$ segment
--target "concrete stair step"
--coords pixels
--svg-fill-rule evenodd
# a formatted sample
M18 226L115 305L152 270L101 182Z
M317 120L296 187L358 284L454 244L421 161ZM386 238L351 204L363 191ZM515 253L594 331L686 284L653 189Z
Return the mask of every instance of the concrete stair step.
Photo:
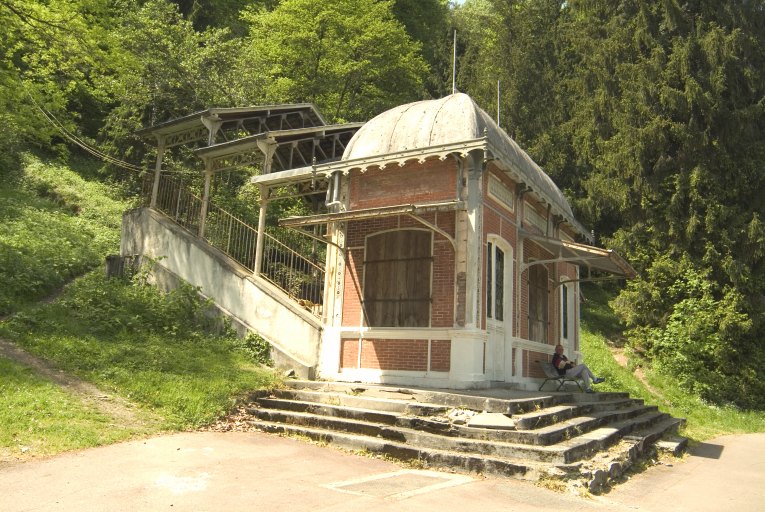
M669 417L667 414L656 411L649 411L632 418L625 419L590 431L557 444L565 455L562 463L569 463L588 458L597 452L606 449L623 438L628 438L629 435L642 429L648 429Z
M561 464L567 464L580 459L583 453L589 453L598 446L602 436L577 436L578 442L559 443L552 445L526 444L511 442L494 437L490 439L472 438L459 435L465 429L449 429L445 432L431 431L411 428L411 424L406 423L407 418L399 418L405 425L387 425L356 419L324 416L305 412L256 408L252 408L248 411L260 421L289 424L318 429L380 438L428 449L443 449L454 452L479 454L485 456Z
M394 425L401 414L397 412L386 412L373 409L368 409L337 405L332 405L314 402L308 402L275 398L260 398L256 402L261 408L300 412L304 412L324 416L352 419L389 425Z
M424 416L441 415L446 413L447 407L436 404L421 403L412 399L398 398L389 398L366 395L349 394L335 391L312 391L288 389L272 391L275 397L287 400L292 400L372 410L383 412Z
M570 404L562 404L523 414L513 415L517 430L531 430L558 423L565 420L579 416L588 416L606 411L614 411L635 406L636 405L642 405L642 400L638 400L619 398L614 400L591 402L582 402Z
M672 434L676 434L679 428L685 424L685 419L671 417L664 413L660 421L637 428L629 434L623 437L627 440L635 440L647 444L652 444L657 442L663 437L668 436ZM683 440L687 442L686 438L681 438L677 441L681 443Z
M570 401L578 403L592 403L607 402L622 399L630 399L629 393L624 392L598 392L594 393L572 393L568 396L572 397Z
M618 409L593 412L585 415L575 416L569 419L534 430L520 430L516 431L517 442L547 445L558 443L612 423L627 420L648 412L652 412L658 409L654 406L635 405L635 406Z
M548 466L527 461L457 452L441 449L416 447L392 440L371 437L294 425L263 421L254 421L253 426L265 432L306 437L318 442L328 444L350 450L382 454L404 461L416 461L432 468L443 468L481 474L489 474L503 476L528 477L530 473L542 472Z
M299 435L349 448L382 453L404 460L416 459L430 466L513 476L545 473L578 475L594 485L603 480L602 464L605 460L611 468L621 468L629 463L617 459L619 450L641 453L669 433L675 432L684 421L675 419L622 393L589 394L578 399L567 394L537 397L537 404L545 404L540 410L515 414L511 418L516 424L501 428L472 426L450 423L447 412L471 405L477 410L490 403L509 410L508 399L477 397L440 391L385 388L355 384L313 383L275 391L272 395L262 393L253 397L257 406L249 409L253 425L264 431ZM673 440L674 447L683 445Z
M532 430L561 422L569 419L575 416L587 413L593 409L590 405L586 407L575 405L557 405L537 411L515 415L512 416L517 430Z
M546 395L515 390L498 390L496 394L507 396L487 397L479 392L461 391L446 391L433 389L411 388L354 383L290 380L284 384L290 389L305 391L348 394L355 396L366 396L395 401L399 400L423 403L451 408L462 408L479 411L514 414L537 410L566 400L570 401L574 400L570 394ZM519 394L525 394L529 397L518 397Z
M601 426L611 421L617 421L636 416L655 408L640 406L612 411L603 411L586 416L576 417L538 430L502 430L450 424L446 419L409 416L394 412L382 412L374 410L344 406L270 398L260 398L255 402L262 408L311 413L318 416L322 416L351 419L369 423L377 423L447 436L484 441L534 445L539 446L549 446Z

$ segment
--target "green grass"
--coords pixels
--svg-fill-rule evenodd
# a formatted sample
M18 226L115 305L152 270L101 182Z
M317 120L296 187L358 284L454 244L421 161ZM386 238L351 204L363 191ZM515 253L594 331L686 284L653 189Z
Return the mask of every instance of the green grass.
M0 462L48 455L71 450L117 442L145 432L141 429L116 424L112 418L86 405L78 398L64 391L56 385L37 376L28 368L0 358L0 414Z
M719 407L706 403L699 398L680 389L673 380L652 370L642 360L644 380L651 388L647 388L632 369L635 365L634 360L626 367L621 366L614 357L614 349L622 344L620 337L621 330L617 318L608 305L609 293L600 287L591 285L583 288L587 302L583 305L581 341L587 364L597 375L606 377L607 382L598 386L599 391L627 392L634 398L641 398L648 404L658 405L661 410L677 417L686 418L687 422L683 434L695 441L703 441L720 435L738 433L765 432L765 411L743 411L734 407Z
M164 418L163 428L172 429L194 428L212 421L232 407L235 397L251 390L275 385L275 373L270 369L257 365L241 348L241 342L231 333L213 334L211 322L204 314L204 304L199 300L195 290L187 287L165 294L138 278L133 280L106 279L101 268L70 284L56 303L28 309L0 326L0 335L14 341L34 354L52 361L62 369L150 409Z
M192 428L209 423L231 408L234 400L247 391L275 385L277 378L273 371L256 363L253 348L227 332L217 334L196 291L187 286L167 295L148 284L144 273L132 279L105 279L103 264L105 254L118 252L121 218L130 203L121 199L118 188L93 181L94 162L79 162L80 170L27 155L19 179L0 182L0 315L13 314L0 324L0 335L69 372L137 405L138 412L154 419L142 427L127 427L51 383L6 360L0 359L1 388L0 403L0 454L16 458L24 446L27 454L46 454L114 442L140 433ZM62 294L51 305L37 301L67 284Z
M100 264L107 253L117 251L119 247L119 229L122 211L128 208L128 203L115 197L115 189L99 183L84 180L75 172L64 165L47 163L35 156L27 155L24 160L23 173L19 183L9 182L0 183L0 315L14 312L24 305L43 298L72 278Z

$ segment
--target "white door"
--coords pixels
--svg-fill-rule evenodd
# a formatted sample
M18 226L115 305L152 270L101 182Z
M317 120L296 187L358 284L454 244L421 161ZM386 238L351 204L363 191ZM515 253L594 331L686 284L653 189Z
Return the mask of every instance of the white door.
M486 370L487 376L490 380L499 381L511 380L512 374L510 344L511 335L512 301L512 249L504 241L490 237L487 247L486 262L486 323L488 334L488 343L486 353Z

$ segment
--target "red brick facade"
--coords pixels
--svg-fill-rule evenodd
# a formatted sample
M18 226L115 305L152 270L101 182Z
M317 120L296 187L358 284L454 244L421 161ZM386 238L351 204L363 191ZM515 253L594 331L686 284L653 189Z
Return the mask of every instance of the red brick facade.
M518 246L519 226L532 233L547 234L539 228L539 218L547 218L546 209L531 198L523 198L519 204L516 184L490 164L482 182L483 200L480 213L483 229L482 269L468 269L468 272L481 272L481 328L486 330L486 292L487 244L491 242L500 247L499 241L512 270L504 279L511 282L512 296L504 298L512 329L511 336L523 339L529 338L529 302L528 269L522 272L518 259L522 253L524 262L553 259L552 255L530 240L524 240L522 249ZM460 326L460 306L464 311L465 296L455 296L459 286L457 273L455 248L448 239L409 216L401 215L348 222L346 239L347 250L343 299L342 326L346 328L366 328L361 304L364 291L364 263L367 237L387 231L407 229L426 230L432 233L432 247L430 328L449 329ZM430 159L423 164L412 160L402 167L372 168L363 173L357 170L351 172L349 180L349 207L350 211L387 206L452 201L457 198L459 169L453 159ZM346 338L341 341L341 369L365 369L399 371L448 372L451 366L452 342L448 339L429 340L418 336L412 339L392 339L382 334L377 338ZM560 301L560 279L576 279L576 267L571 264L549 264L543 264L547 272L547 345L556 345L561 339ZM514 376L536 378L544 376L536 362L549 360L549 354L514 347L512 351L512 368L505 370ZM423 219L455 238L457 213L452 211L422 215ZM524 208L535 208L537 225L523 220ZM576 333L577 311L569 319L569 331ZM500 195L489 194L490 186L500 191ZM572 300L569 307L578 308L578 301ZM490 174L495 182L490 185Z
M341 346L341 364L343 369L353 369L358 368L382 370L417 371L433 371L448 372L450 367L450 340L435 340L431 341L419 339L409 340L387 339L343 339ZM428 368L428 352L430 344L430 368Z

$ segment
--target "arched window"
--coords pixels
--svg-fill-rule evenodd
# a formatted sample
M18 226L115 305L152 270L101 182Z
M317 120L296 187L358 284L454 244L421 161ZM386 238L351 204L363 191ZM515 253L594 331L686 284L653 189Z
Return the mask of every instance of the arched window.
M432 232L417 230L401 230L381 233L367 237L364 267L364 307L367 325L373 327L428 327L430 321L432 255Z

